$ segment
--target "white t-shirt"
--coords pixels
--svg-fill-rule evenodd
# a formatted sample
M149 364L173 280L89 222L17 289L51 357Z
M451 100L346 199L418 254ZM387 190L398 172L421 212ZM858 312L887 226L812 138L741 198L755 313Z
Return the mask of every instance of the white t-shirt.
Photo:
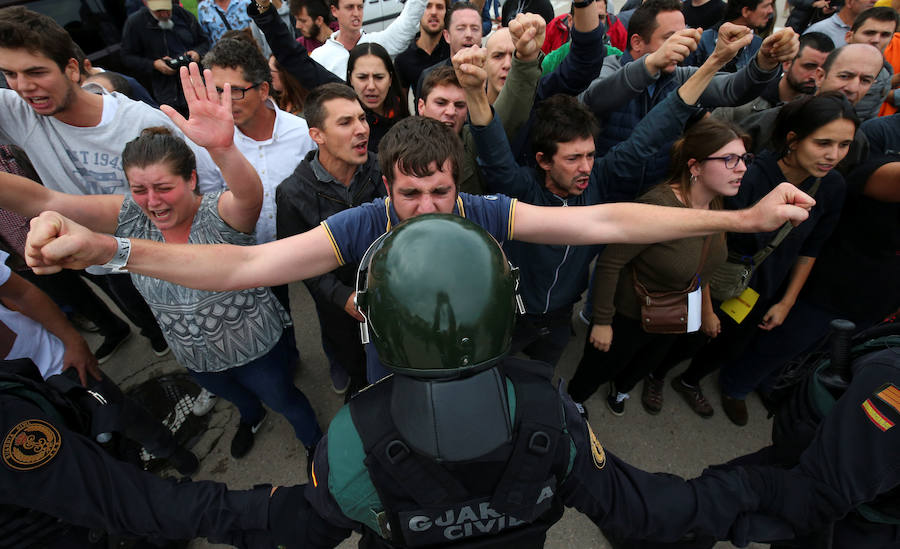
M165 114L141 102L135 101L115 92L110 94L98 86L90 84L84 88L104 95L104 108L103 123L93 127L78 127L66 124L51 116L38 115L14 90L0 89L0 142L14 144L25 150L45 186L54 190L76 195L110 194L128 194L129 189L121 164L121 153L126 143L137 137L143 129L153 126L164 126L172 129L174 134L184 136ZM197 157L198 185L201 192L214 192L225 188L223 178L206 150L186 140ZM107 97L117 102L114 109L106 104Z
M44 379L62 372L63 366L64 345L59 339L44 328L41 324L22 314L8 309L0 303L0 349L10 349L4 358L8 360L30 358L38 367ZM5 262L9 255L4 252L0 251L0 287L8 282L11 272Z

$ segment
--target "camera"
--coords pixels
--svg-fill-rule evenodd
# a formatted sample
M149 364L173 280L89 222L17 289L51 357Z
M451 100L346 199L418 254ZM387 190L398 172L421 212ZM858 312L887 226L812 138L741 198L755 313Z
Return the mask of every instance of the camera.
M186 54L184 54L176 58L170 58L164 60L168 66L174 70L178 70L179 68L183 66L187 67L193 60L191 57Z

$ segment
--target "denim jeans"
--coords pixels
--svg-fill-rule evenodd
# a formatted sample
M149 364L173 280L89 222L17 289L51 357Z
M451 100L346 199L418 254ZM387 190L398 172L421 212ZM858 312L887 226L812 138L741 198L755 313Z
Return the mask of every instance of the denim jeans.
M263 403L273 410L284 415L294 429L297 437L307 448L318 442L322 435L314 410L305 395L293 383L294 366L288 337L284 335L274 347L265 355L246 364L219 372L189 372L201 386L233 403L239 410L242 422L254 425L258 423L264 415Z

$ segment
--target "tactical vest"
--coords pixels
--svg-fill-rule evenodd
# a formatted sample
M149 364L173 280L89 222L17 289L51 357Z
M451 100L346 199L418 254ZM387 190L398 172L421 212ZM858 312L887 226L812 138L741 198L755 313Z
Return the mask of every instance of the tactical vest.
M792 466L798 462L802 453L811 443L821 422L830 412L841 395L834 395L821 381L820 375L830 364L830 360L826 358L819 363L793 394L787 403L779 409L775 416L772 438L776 459L783 465ZM900 524L900 486L880 495L873 501L858 507L856 511L869 522L888 524ZM851 361L873 352L900 345L900 335L889 335L874 339L853 347L850 352Z
M562 516L563 508L558 488L571 469L574 453L573 445L565 432L565 419L561 401L550 381L552 370L541 363L508 358L499 367L506 384L513 433L512 442L469 462L441 463L412 451L398 432L390 413L392 376L355 396L347 407L349 414L339 415L329 430L329 440L340 440L342 453L349 448L346 458L356 462L352 467L331 468L329 483L336 500L348 517L366 525L360 547L426 547L509 548L526 549L543 547L546 531ZM332 479L354 469L359 471L354 482L342 484L336 492ZM516 406L517 400L528 406Z
M43 380L36 366L28 358L19 360L3 361L0 365L0 398L12 397L30 402L39 408L57 424L65 425L68 429L87 436L91 435L91 418L84 408L64 393ZM62 538L69 529L69 525L52 516L33 510L7 504L0 506L0 544L6 547L43 547ZM68 387L68 381L58 380L64 386ZM82 388L81 393L87 392Z

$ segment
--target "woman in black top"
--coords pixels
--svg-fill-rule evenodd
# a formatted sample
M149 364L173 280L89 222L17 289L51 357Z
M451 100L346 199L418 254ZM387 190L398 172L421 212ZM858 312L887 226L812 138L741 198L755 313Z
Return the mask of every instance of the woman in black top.
M852 106L841 93L835 92L801 98L784 106L778 116L773 137L777 152L764 151L746 173L738 195L725 201L726 208L738 209L752 204L781 182L787 181L808 192L820 181L815 193L816 204L808 220L796 227L754 271L749 287L760 296L741 323L723 312L717 302L715 308L720 321L720 334L699 349L704 341L685 342L672 349L661 367L646 380L644 394L657 393L661 402L662 383L666 372L686 358L694 357L688 369L672 381L673 388L683 396L694 411L706 418L714 414L712 408L703 396L699 383L704 376L720 368L723 408L730 419L739 426L747 423L746 396L770 375L763 360L748 360L746 351L751 348L759 330L774 331L784 322L805 283L821 247L834 228L843 204L845 192L844 177L834 168L846 155L859 123ZM771 242L778 231L745 235L728 234L729 252L751 256Z
M354 88L364 108L370 129L368 149L373 152L377 152L380 139L392 127L394 123L408 115L407 103L402 94L390 56L382 46L376 43L369 42L358 45L351 50L347 66L347 82Z

